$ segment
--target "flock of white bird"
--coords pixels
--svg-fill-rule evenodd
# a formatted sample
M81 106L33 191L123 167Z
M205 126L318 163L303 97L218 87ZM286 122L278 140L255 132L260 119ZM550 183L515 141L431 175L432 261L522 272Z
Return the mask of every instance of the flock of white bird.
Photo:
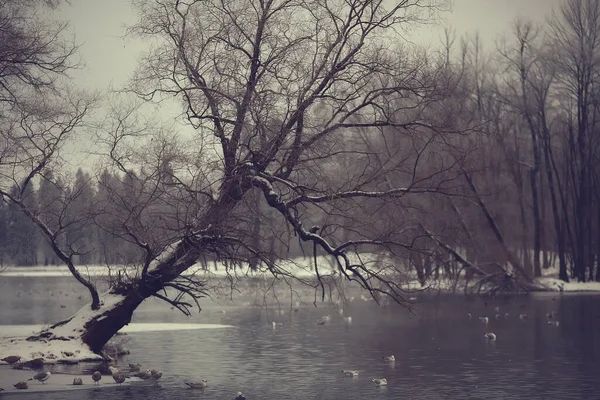
M354 378L359 376L359 374L360 374L358 370L342 370L342 372L346 377L350 377ZM373 378L370 380L378 386L387 386L388 382L386 378ZM383 361L387 362L388 363L392 366L394 366L396 359L394 355L389 355L391 356L386 356L382 357Z
M554 327L560 327L560 321L556 319L557 312L553 311L546 314L547 324ZM496 306L494 309L496 313L494 317L495 320L508 319L510 315L509 313L500 314L500 307ZM489 341L497 341L497 335L492 332L484 331L484 338ZM481 316L477 319L485 325L486 329L487 329L490 319L488 316ZM527 320L529 315L522 313L517 317L521 320ZM471 313L467 313L468 320L472 320L473 317Z
M352 324L352 316L344 316L344 309L340 307L341 301L335 301L334 304L339 307L337 311L343 321L347 324ZM319 318L316 322L317 325L325 325L331 322L332 318L331 315L326 315ZM387 386L388 382L386 378L372 378L371 381L378 386ZM359 377L359 370L342 370L343 374L348 377ZM396 359L394 355L382 356L383 361L387 362L392 366L394 366ZM271 321L273 330L277 330L279 328L284 326L283 322ZM373 300L361 294L362 301L368 301ZM347 300L351 302L355 299L352 297ZM294 311L298 313L299 308L295 308ZM300 303L296 302L296 307L298 307ZM417 299L414 297L413 301ZM279 315L282 315L281 311Z

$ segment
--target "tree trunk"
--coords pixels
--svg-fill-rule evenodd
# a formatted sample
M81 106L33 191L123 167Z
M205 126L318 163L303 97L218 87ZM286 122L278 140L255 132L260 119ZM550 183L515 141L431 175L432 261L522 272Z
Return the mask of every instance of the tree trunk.
M544 126L544 138L543 145L545 166L548 184L548 188L550 193L553 218L556 234L556 239L559 261L559 278L568 283L569 281L565 256L565 230L561 222L556 192L555 193L554 177L552 171L553 160L551 150L551 142L550 133L546 126Z
M507 256L508 260L519 273L524 280L529 283L532 282L531 278L520 264L515 256L509 249L496 223L476 188L469 173L464 172L464 175L469 186L481 210L484 214L488 223L494 234L498 242L501 246Z
M95 309L87 305L69 319L58 323L45 330L39 335L28 338L28 340L44 339L49 340L70 340L81 339L95 354L100 354L104 345L122 328L130 322L134 311L144 300L152 296L156 296L171 303L176 307L180 307L182 303L176 303L157 293L170 285L174 285L173 281L189 268L194 265L201 255L198 249L209 243L203 243L203 238L189 237L172 246L170 250L165 250L164 254L156 264L150 266L144 275L134 282L118 286L101 296L99 308ZM202 293L202 285L199 281L194 294Z
M534 250L533 248L534 254L533 260L534 272L534 277L541 277L541 262L540 258L541 246L541 228L539 204L538 192L537 177L537 168L533 168L530 172L533 207L533 211L534 227L533 231L534 239Z

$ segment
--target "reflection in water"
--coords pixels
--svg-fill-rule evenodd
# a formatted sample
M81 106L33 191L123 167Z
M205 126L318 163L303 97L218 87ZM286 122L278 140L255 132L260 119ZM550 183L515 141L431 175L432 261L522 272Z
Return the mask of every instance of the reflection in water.
M595 376L596 361L599 351L600 306L596 295L541 295L488 299L447 296L427 298L421 295L414 316L395 306L377 308L373 302L360 301L360 293L355 293L356 301L343 305L345 316L353 316L349 326L333 306L301 304L298 312L269 304L268 308L252 307L254 296L241 297L234 303L215 304L206 302L201 313L188 318L171 311L168 306L152 301L146 302L134 316L134 324L217 324L234 326L226 329L170 330L132 332L123 337L132 354L119 360L120 364L141 363L144 368L156 368L165 372L159 387L128 387L42 394L39 399L185 399L190 398L231 399L241 390L248 399L507 399L538 398L563 400L593 398L600 388L600 383ZM65 278L53 278L42 281L15 277L5 279L0 295L0 317L4 324L38 324L67 317L85 303L84 292ZM77 366L59 365L51 367L52 372L89 375L96 369L107 370L107 365L82 364ZM209 387L201 391L186 388L183 381L208 379ZM559 328L547 324L546 314L554 312L561 323ZM345 369L357 369L360 375L350 379L340 372ZM377 387L371 378L387 378L389 386ZM324 325L317 325L316 321L325 315L331 315L331 321ZM497 334L497 341L485 341L485 331ZM383 362L382 356L395 354L396 363ZM279 293L281 304L290 304L284 293ZM488 326L479 321L478 316L489 316ZM529 315L528 320L519 320L518 315L524 313ZM273 330L272 321L284 323ZM49 290L54 294L47 302ZM17 291L28 294L17 297Z

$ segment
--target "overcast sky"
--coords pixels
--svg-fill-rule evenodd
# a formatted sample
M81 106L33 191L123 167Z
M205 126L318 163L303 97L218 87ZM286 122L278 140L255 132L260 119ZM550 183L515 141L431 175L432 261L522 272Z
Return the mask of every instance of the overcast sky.
M80 54L86 67L75 72L71 75L75 82L90 89L104 90L112 87L117 89L123 86L132 74L136 65L136 61L143 48L139 41L130 37L124 38L127 26L136 23L136 14L128 0L77 0L66 3L57 11L59 18L70 22L72 30L75 34L77 43L81 45ZM561 0L454 0L453 12L445 14L440 26L450 26L455 28L458 36L478 31L483 42L490 50L494 48L494 39L500 35L509 32L513 20L519 16L541 21L556 7L560 4ZM68 155L72 168L76 169L80 163L87 164L90 159L83 155L92 145L87 139L74 144L64 151L62 155ZM437 28L429 26L414 33L414 41L421 43L431 43L437 47L441 42L442 27ZM170 107L163 109L160 114L164 119L181 112L173 102Z
M70 21L78 42L82 44L81 53L87 67L76 75L76 79L88 87L103 89L112 84L117 87L125 82L131 74L136 62L136 58L142 47L132 39L122 39L125 32L125 26L136 22L136 14L127 0L76 0L64 5L59 11L61 17ZM510 29L511 22L519 15L541 20L562 0L455 0L453 12L445 15L446 19L445 24L454 27L458 34L479 31L482 39L492 47L494 38ZM439 43L440 33L432 28L419 30L418 41L435 41Z

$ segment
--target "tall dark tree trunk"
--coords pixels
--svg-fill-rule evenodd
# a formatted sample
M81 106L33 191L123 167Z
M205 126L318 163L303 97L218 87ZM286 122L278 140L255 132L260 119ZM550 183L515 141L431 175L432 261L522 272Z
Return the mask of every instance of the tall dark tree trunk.
M555 186L552 166L553 162L551 150L551 139L549 130L545 127L544 132L543 149L544 153L545 169L547 177L548 187L550 194L552 211L556 236L556 240L559 262L559 279L568 282L569 280L565 256L565 231L563 225L561 222Z

